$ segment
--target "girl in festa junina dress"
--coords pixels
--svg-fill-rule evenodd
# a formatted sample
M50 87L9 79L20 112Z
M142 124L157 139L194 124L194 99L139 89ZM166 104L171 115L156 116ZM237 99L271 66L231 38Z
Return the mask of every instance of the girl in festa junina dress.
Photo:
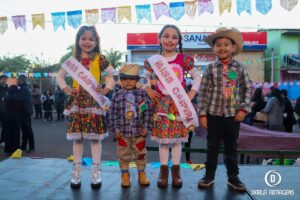
M102 147L101 142L107 134L106 135L105 118L105 112L89 93L75 80L73 80L72 87L68 87L65 81L65 77L67 73L65 69L61 68L57 77L57 82L61 89L69 96L65 106L64 115L68 115L69 119L67 125L67 140L74 140L73 147L74 166L71 181L71 188L79 188L81 184L80 178L83 147L83 140L91 140L91 148L93 163L91 172L92 176L91 185L94 188L99 188L101 185L101 178L99 168ZM113 78L107 78L106 87L101 90L100 83L101 72L104 71L112 76L114 69L109 64L105 57L100 53L100 40L98 34L94 26L82 26L78 31L76 36L74 57L90 72L97 82L98 84L97 92L101 93L104 95L113 89L115 83Z
M180 169L179 165L181 158L181 153L182 149L181 142L187 142L188 137L189 127L186 127L180 119L178 109L168 91L156 76L157 82L156 80L155 90L153 90L149 84L144 87L145 90L154 103L154 127L152 131L151 138L159 143L159 153L161 165L159 179L157 183L159 187L166 187L168 183L168 173L169 145L172 149L172 160L173 164L172 169L172 185L176 187L182 187L182 181L180 175ZM159 34L159 40L161 49L160 53L167 61L169 65L168 71L173 71L184 89L185 83L184 78L184 74L187 73L191 75L193 79L193 84L191 89L186 96L188 96L187 100L190 101L196 94L200 85L200 75L198 71L194 66L194 62L193 57L185 56L182 51L182 36L179 29L174 25L165 25ZM150 84L150 77L154 74L156 75L149 61L151 59L145 60L145 76ZM177 50L177 45L179 48L179 53Z

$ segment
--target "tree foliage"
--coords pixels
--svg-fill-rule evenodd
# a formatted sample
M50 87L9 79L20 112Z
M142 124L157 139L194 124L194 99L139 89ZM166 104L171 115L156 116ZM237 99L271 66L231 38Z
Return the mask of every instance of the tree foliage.
M17 55L19 56L9 57L5 57L7 56L0 57L0 71L5 72L16 72L27 71L31 71L32 67L31 61L24 56L26 55Z
M119 69L120 68L122 64L121 59L122 61L122 56L126 54L124 53L123 53L117 50L116 51L112 48L108 51L104 50L104 55L105 55L109 62L115 69Z

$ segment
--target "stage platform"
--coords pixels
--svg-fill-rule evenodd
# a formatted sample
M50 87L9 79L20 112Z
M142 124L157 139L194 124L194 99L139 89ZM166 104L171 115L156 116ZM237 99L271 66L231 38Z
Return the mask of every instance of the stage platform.
M120 185L120 171L118 166L104 166L104 160L101 165L101 170L103 182L102 187L98 190L93 190L90 186L90 167L83 165L82 181L82 185L80 189L76 190L71 189L69 183L71 173L72 163L65 159L37 158L22 158L20 159L8 159L0 162L0 200L12 200L35 199L39 200L46 199L55 199L59 200L78 199L92 200L93 199L116 200L120 199L155 200L197 199L214 200L224 200L222 199L237 200L259 199L268 200L287 200L291 199L296 200L300 200L300 167L288 166L250 166L248 165L240 166L240 175L241 179L246 185L248 189L248 193L239 193L227 187L226 171L224 165L219 165L216 176L216 181L213 187L207 190L199 190L197 187L197 182L203 175L205 170L195 170L182 168L182 178L184 183L182 188L176 189L172 187L170 178L168 188L164 189L158 188L156 184L159 168L152 168L151 163L147 164L147 173L151 182L150 187L140 187L137 181L137 173L135 168L130 168L131 176L131 187L127 189L123 189ZM276 187L271 187L266 184L264 179L266 174L269 170L276 170L281 176L281 181ZM278 180L275 173L273 182L276 184Z

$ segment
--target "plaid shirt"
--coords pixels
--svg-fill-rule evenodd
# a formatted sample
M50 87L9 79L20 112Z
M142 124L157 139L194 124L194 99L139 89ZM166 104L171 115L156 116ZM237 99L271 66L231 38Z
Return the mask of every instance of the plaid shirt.
M149 132L153 126L153 106L151 101L145 92L145 91L138 89L127 90L125 89L119 89L112 98L112 102L108 113L109 123L109 128L110 132L114 134L118 131L125 137L140 136L139 128L146 128ZM132 111L133 115L133 119L126 119L126 111ZM139 107L142 104L146 104L146 109L142 112Z
M238 110L244 110L248 112L251 112L250 102L252 89L252 83L248 76L247 72L241 64L235 60L231 60L227 67L228 71L233 71L238 75L234 80L235 84L231 85L235 88L234 93L230 98L226 98L224 94L225 87L224 86L224 79L227 77L224 77L224 68L219 60L209 65L208 66L202 77L200 89L198 97L198 111L200 116L208 113L212 115L224 116L227 117L231 116L235 116Z

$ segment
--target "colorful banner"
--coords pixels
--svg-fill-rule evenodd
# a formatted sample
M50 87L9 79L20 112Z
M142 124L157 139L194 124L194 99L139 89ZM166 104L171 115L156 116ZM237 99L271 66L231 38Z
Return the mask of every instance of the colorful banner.
M52 17L54 31L56 32L57 30L60 26L65 30L65 12L57 12L55 13L51 13Z
M124 19L127 19L130 23L131 21L131 6L125 6L121 7L118 7L118 23L122 23L120 22Z
M39 26L43 29L45 29L45 18L44 14L32 14L32 22L33 30L38 26Z
M256 0L256 10L261 13L265 15L266 14L272 9L272 0Z
M192 18L196 15L195 14L197 6L197 1L195 0L193 1L187 1L183 2L185 3L185 10L187 15Z
M0 33L3 34L5 34L3 33L7 30L8 26L8 22L6 21L8 21L7 17L0 17Z
M170 11L169 9L169 14L171 18L175 19L176 21L180 20L180 18L184 15L185 11L184 6L184 2L170 2L169 7Z
M290 11L297 5L298 1L299 0L280 0L280 4L282 8L283 7L285 10Z
M232 0L219 0L219 11L221 16L226 9L230 14L232 4Z
M94 24L98 23L99 19L99 10L97 9L88 9L90 10L85 10L86 19L86 23L89 25L96 25Z
M204 13L207 12L211 14L214 12L214 7L212 1L213 0L198 0L198 16L199 16Z
M114 23L116 23L116 8L101 8L101 15L102 23L104 23L108 21L109 20Z
M75 29L79 27L82 23L82 12L81 10L78 10L74 11L68 11L67 14L68 25L74 28Z
M157 20L163 15L167 16L168 18L169 16L169 9L167 5L165 5L167 4L163 2L159 2L161 3L153 4L153 7L156 19Z
M17 29L20 27L21 28L26 32L26 19L25 15L21 15L17 16L12 16L12 20L14 24L16 30Z
M250 16L251 14L251 0L237 0L237 11L238 15L239 15L244 11L248 13Z
M146 5L136 5L136 10L137 20L139 24L143 18L144 19L145 18L150 24L151 22L151 13L150 6L152 5L148 4Z

